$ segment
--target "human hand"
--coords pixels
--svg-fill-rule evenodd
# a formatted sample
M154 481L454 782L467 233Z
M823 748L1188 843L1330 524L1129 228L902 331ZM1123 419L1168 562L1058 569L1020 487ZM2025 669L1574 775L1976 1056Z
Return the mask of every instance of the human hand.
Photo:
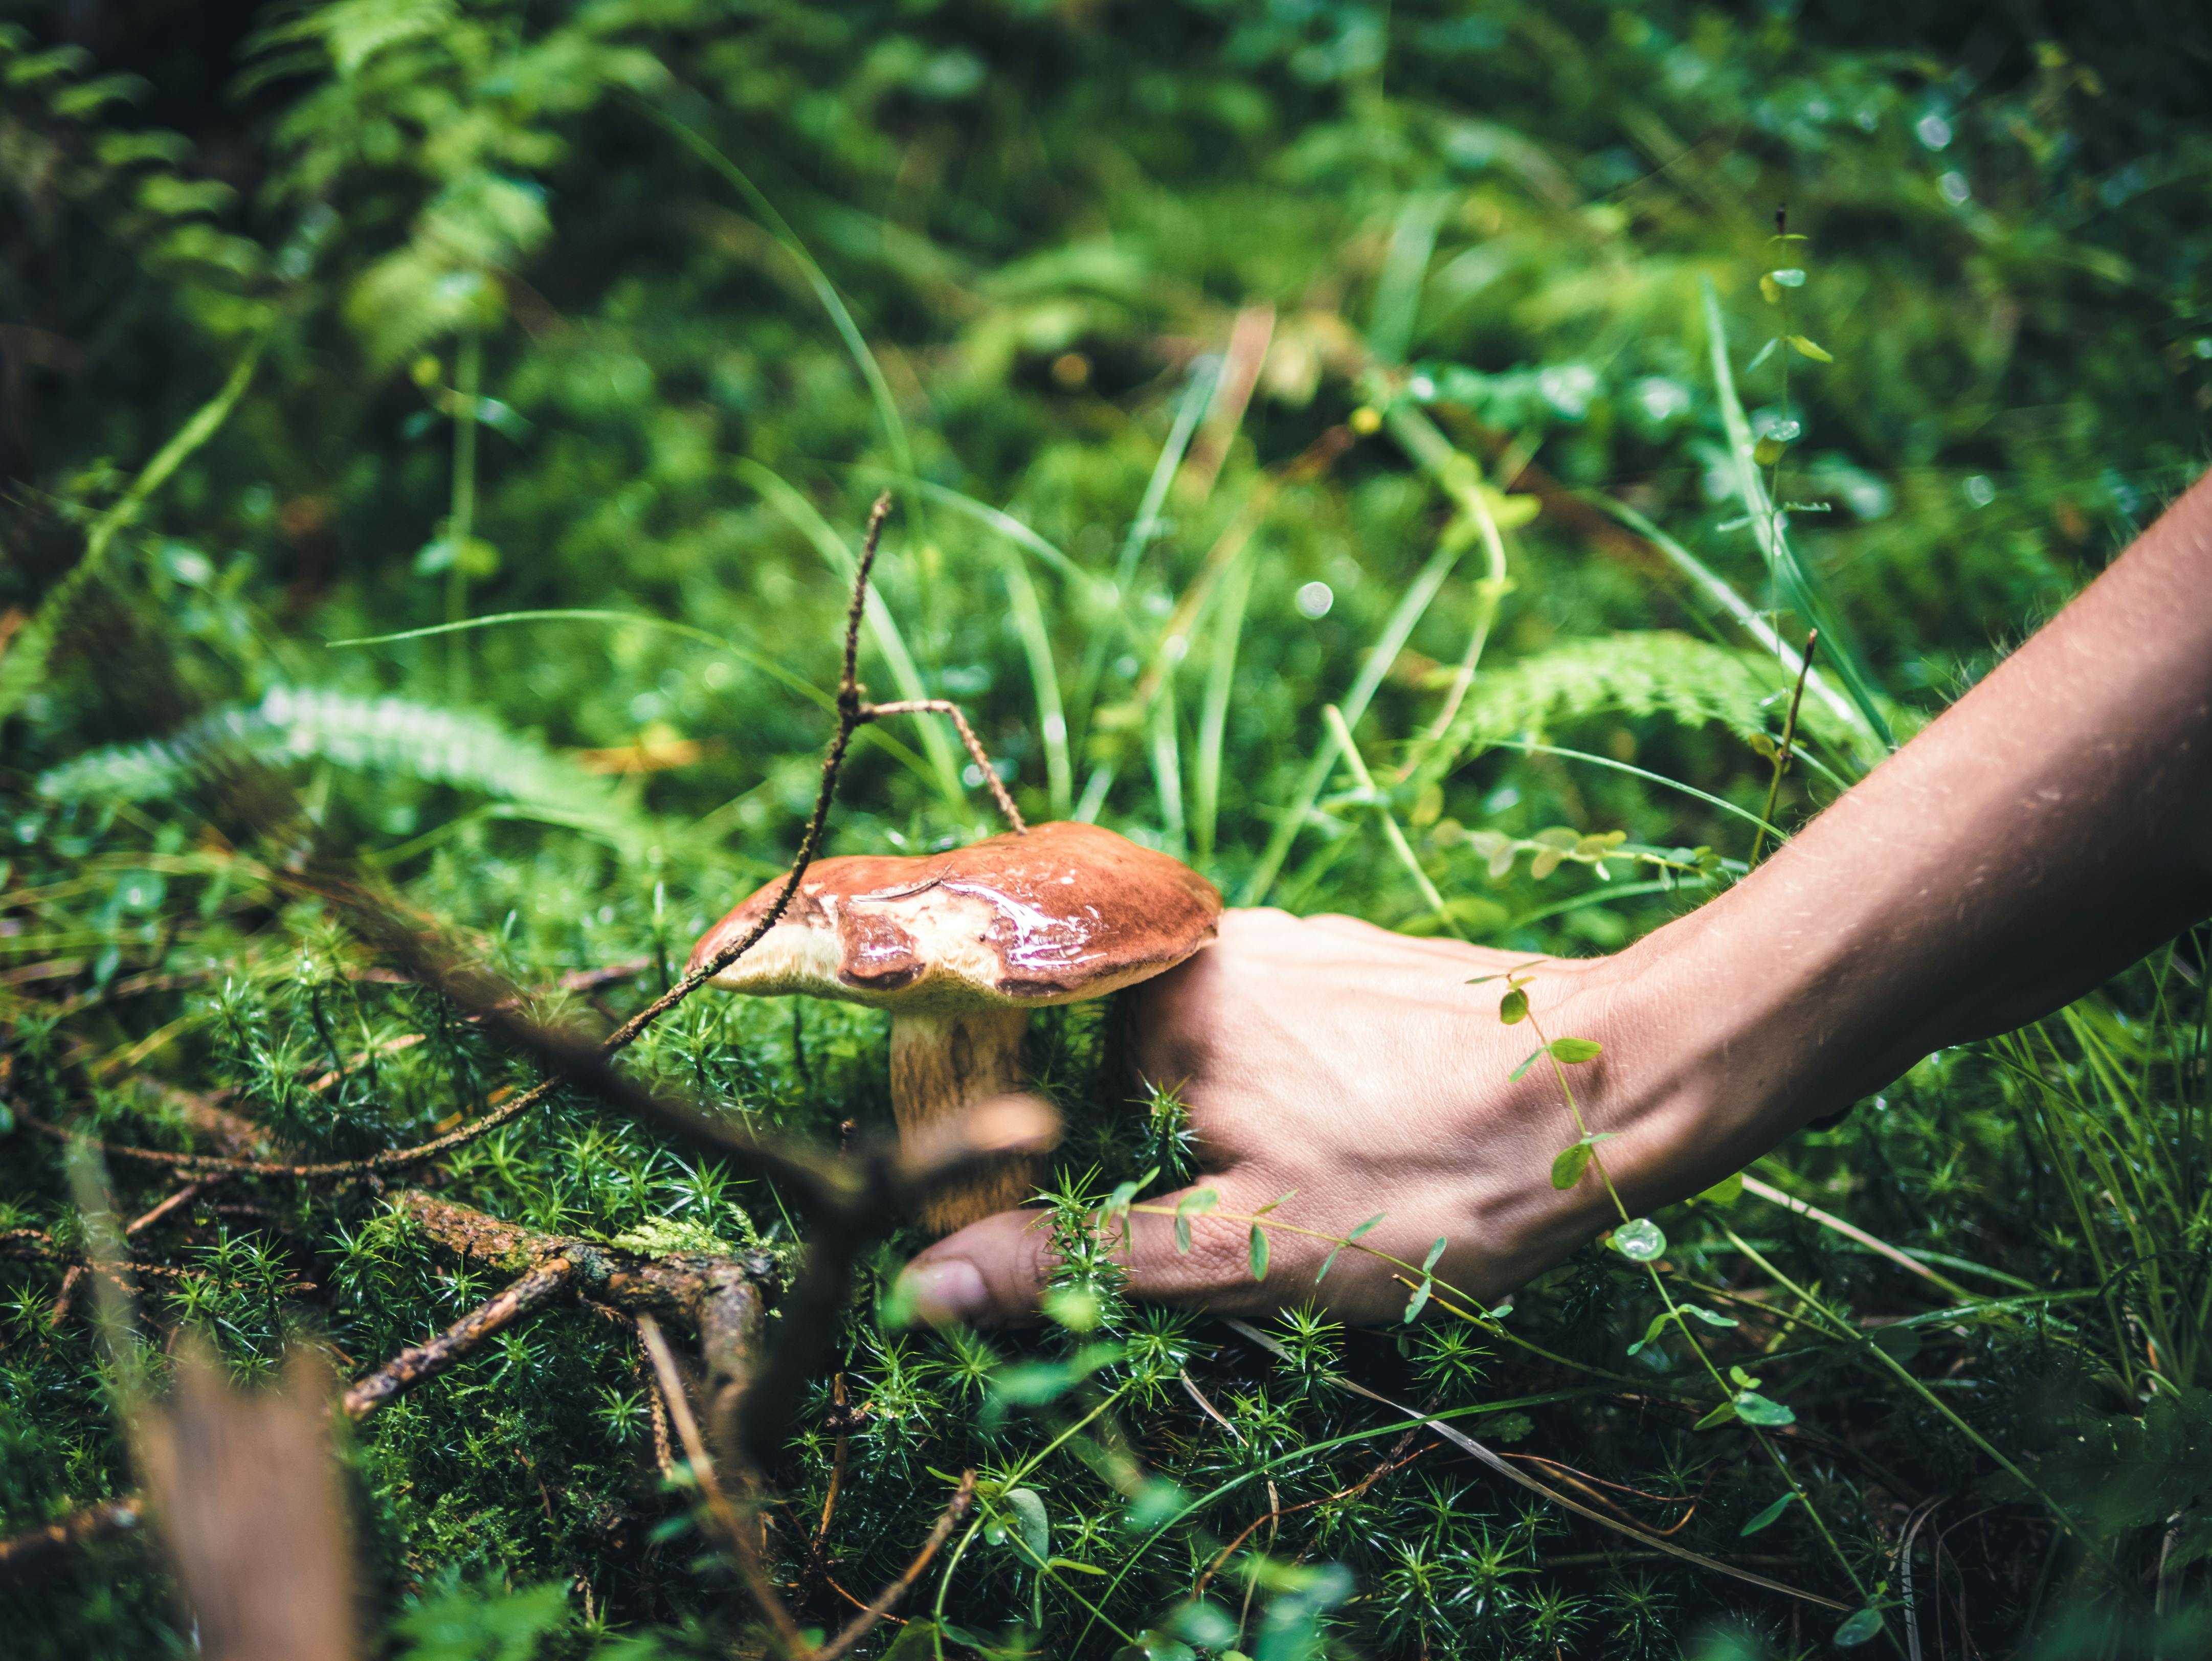
M1239 1313L1313 1300L1354 1321L1391 1318L1410 1294L1392 1258L1419 1264L1439 1236L1447 1242L1435 1273L1477 1297L1494 1299L1620 1218L1595 1170L1565 1193L1551 1186L1553 1159L1580 1134L1548 1062L1509 1076L1543 1038L1595 1038L1603 1052L1567 1073L1591 1131L1614 1133L1599 1149L1605 1169L1632 1208L1681 1196L1733 1167L1718 1145L1698 1146L1697 1106L1661 1047L1638 986L1651 953L1564 961L1396 935L1355 919L1260 910L1225 913L1215 944L1133 993L1133 1063L1145 1078L1179 1088L1198 1139L1203 1185L1220 1196L1214 1212L1194 1217L1189 1252L1176 1249L1172 1193L1132 1214L1123 1258L1137 1297ZM1042 1213L1003 1212L966 1228L921 1252L903 1282L922 1312L938 1320L1016 1321L1031 1314L1051 1264ZM1263 1282L1250 1276L1246 1218L1286 1191L1292 1195L1268 1215L1269 1263ZM1524 968L1534 1021L1500 1022L1504 979L1468 983ZM1338 1260L1318 1287L1315 1276L1334 1246L1379 1212L1384 1219Z

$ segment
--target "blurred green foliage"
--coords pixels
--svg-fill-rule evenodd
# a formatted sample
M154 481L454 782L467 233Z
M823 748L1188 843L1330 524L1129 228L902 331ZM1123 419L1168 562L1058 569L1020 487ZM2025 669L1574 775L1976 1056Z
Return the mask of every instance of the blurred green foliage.
M586 1020L656 991L708 920L784 864L811 799L858 520L879 488L897 495L863 668L879 694L957 699L1028 813L1089 815L1199 863L1229 894L1550 952L1611 949L1741 871L1792 678L1771 646L1820 614L1827 652L1778 816L1796 823L2092 576L2199 464L2212 397L2212 27L2193 6L1936 9L1189 2L1150 5L337 0L198 6L0 4L0 591L7 1227L73 1228L58 1155L16 1117L74 1118L122 1142L191 1146L219 1100L302 1155L338 1158L413 1143L526 1071L271 879L286 852L215 837L206 760L246 752L300 787L295 846L360 854L525 985L628 962L632 979L547 1003ZM1589 1475L1692 1549L1840 1598L1861 1578L1933 1653L2002 1652L2060 1607L2047 1653L2113 1653L2154 1616L2105 1593L2104 1553L2172 1605L2206 1549L2205 1401L2202 1002L2184 952L2028 1034L1943 1056L1766 1173L2004 1301L1946 1299L1789 1212L1669 1214L1678 1271L1791 1312L1731 1339L1796 1415L1786 1457L1844 1561L1737 1428L1692 1434L1642 1278L1592 1252L1523 1295L1511 1320L1553 1363L1436 1313L1399 1337L1286 1317L1271 1354L1216 1324L1130 1307L1075 1225L1087 1201L1188 1152L1173 1102L1133 1109L1097 1020L1040 1021L1036 1059L1073 1131L1059 1175L1073 1331L1011 1339L890 1335L855 1306L842 1369L860 1412L824 1554L805 1547L836 1459L823 1392L788 1455L779 1545L805 1619L830 1625L904 1563L963 1467L987 1478L978 1532L924 1583L894 1653L1492 1655L1813 1653L1836 1618L1637 1549L1502 1488L1340 1387L1352 1377ZM428 1658L726 1653L744 1603L652 1465L635 1352L571 1310L522 1326L366 1426L349 1451L383 1652ZM247 1373L310 1331L358 1372L497 1289L398 1226L373 1193L264 1183L180 1209L158 1252L192 1274L146 1299L153 1320L204 1325ZM793 1243L779 1197L565 1097L443 1162L449 1192L534 1228ZM636 1061L732 1112L823 1139L887 1116L878 1017L694 1000L652 1034ZM130 1484L90 1330L52 1316L57 1273L11 1264L0 1396L0 1517L12 1531ZM988 827L981 779L935 723L870 729L846 778L831 851L922 849ZM9 1597L28 1655L181 1653L191 1643L143 1548L125 1541ZM2069 1539L1938 1408L2036 1468L2088 1534ZM1741 403L1713 374L1710 283ZM1093 1407L1121 1428L1042 1451ZM1728 1225L1802 1294L1746 1271ZM118 1168L134 1215L167 1191Z

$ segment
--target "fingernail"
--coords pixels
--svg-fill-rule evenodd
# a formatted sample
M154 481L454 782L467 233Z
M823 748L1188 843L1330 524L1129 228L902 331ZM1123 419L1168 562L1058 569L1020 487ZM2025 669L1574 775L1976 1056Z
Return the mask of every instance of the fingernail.
M910 1300L916 1313L933 1325L971 1321L988 1306L988 1295L981 1274L973 1264L963 1259L952 1258L915 1264L901 1277L901 1289Z

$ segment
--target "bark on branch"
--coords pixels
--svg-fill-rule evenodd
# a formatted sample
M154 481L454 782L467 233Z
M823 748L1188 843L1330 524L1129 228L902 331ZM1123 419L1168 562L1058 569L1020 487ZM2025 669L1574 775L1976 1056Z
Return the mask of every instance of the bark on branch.
M519 1276L517 1281L428 1344L409 1350L350 1387L345 1397L346 1412L358 1419L414 1384L448 1367L489 1336L571 1288L594 1301L631 1314L682 1320L697 1330L711 1378L739 1384L748 1376L758 1346L765 1288L775 1270L765 1253L676 1253L653 1257L599 1241L534 1231L417 1190L397 1196L395 1207L441 1246L465 1258Z

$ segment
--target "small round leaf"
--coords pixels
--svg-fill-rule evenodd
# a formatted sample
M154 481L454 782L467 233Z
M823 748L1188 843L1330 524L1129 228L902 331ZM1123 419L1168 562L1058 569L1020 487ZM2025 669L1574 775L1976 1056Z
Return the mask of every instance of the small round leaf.
M1667 1240L1662 1230L1648 1218L1638 1218L1623 1224L1613 1232L1612 1243L1615 1249L1633 1261L1648 1262L1656 1258L1667 1249Z
M1879 1609L1869 1607L1859 1609L1841 1623L1834 1634L1833 1641L1839 1647L1854 1647L1868 1642L1881 1634L1885 1623Z

